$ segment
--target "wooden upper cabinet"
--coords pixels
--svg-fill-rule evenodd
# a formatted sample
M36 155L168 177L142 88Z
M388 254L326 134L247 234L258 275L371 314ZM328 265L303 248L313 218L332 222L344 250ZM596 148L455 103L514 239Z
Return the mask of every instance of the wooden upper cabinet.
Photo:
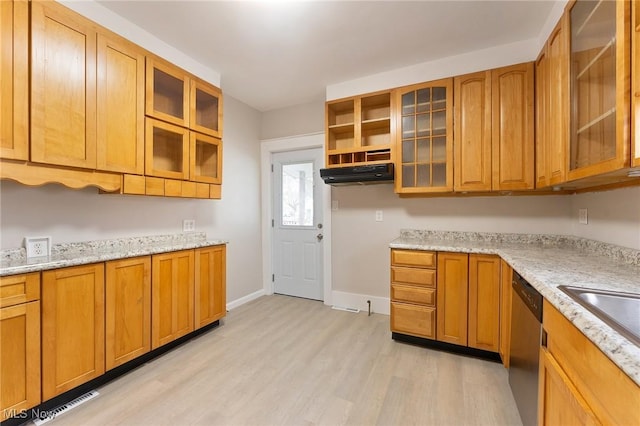
M395 192L402 194L414 194L436 192L449 192L453 190L453 78L404 87L397 90L396 103L399 112L397 114L396 167Z
M437 260L436 314L437 340L444 342L467 346L468 304L468 254L460 253L438 253Z
M491 82L491 71L484 71L454 78L454 187L455 191L490 191L492 183L491 178Z
M571 102L569 162L568 181L615 171L629 166L631 157L630 152L630 57L631 45L630 15L631 1L576 1L570 6L569 13L571 35L570 40L570 74Z
M212 247L195 249L195 304L194 308L195 320L195 328L197 329L222 318L226 315L226 245L221 245Z
M189 103L189 97L190 91L189 78L186 72L175 66L165 61L151 55L148 55L146 59L146 114L170 123L184 127L189 127L190 121L189 114L190 110Z
M0 158L23 160L28 160L29 136L28 130L29 120L28 92L29 88L28 58L29 52L28 42L29 38L28 30L29 26L28 2L24 0L0 1L0 41L2 52L0 59L0 88L2 95L0 99Z
M89 381L103 374L105 370L105 333L104 276L104 263L43 271L42 276L42 396L44 401Z
M493 352L499 352L500 330L500 308L501 262L500 256L489 255L469 254L469 290L468 323L468 346L475 348Z
M546 49L547 54L546 91L547 106L545 120L547 138L545 142L546 157L545 161L547 185L555 185L565 182L567 178L567 156L569 141L569 45L570 41L568 16L565 12L552 32L547 42Z
M534 185L534 116L533 107L534 99L533 62L530 62L492 70L492 159L493 190L519 190L532 189Z
M194 249L151 256L152 258L152 349L155 349L178 338L183 336L194 330Z
M548 175L549 151L549 128L548 123L549 117L548 113L549 103L549 63L547 46L545 45L539 55L535 62L535 166L535 188L543 188L549 186L550 180Z
M632 137L632 166L636 167L640 167L640 5L638 1L634 0L631 5L632 9L632 75L632 115L631 119Z
M111 369L150 351L151 345L151 260L149 256L132 258L110 261L105 263L106 334L105 345L106 371Z
M137 46L111 33L102 32L97 34L97 168L101 170L135 174L144 174L144 84L145 72L144 51Z
M92 169L96 169L96 29L94 24L55 2L33 1L31 7L31 159L35 162Z
M190 81L190 94L189 98L190 110L190 129L208 135L218 138L222 138L222 114L223 110L221 90L194 77Z

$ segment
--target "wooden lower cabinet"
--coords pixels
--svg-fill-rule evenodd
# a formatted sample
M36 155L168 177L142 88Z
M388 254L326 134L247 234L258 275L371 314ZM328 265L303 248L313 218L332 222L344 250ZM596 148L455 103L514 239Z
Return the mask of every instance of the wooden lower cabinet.
M437 258L437 341L467 346L467 336L468 286L468 253L445 253L439 252Z
M150 351L151 345L151 260L150 256L110 261L105 263L106 329L105 355L107 371Z
M504 367L509 369L510 344L511 322L512 286L512 278L513 270L509 264L503 260L501 260L501 271L500 302L500 324L499 351Z
M212 323L226 315L226 273L225 269L226 261L226 245L221 245L212 247L195 249L195 295L194 302L195 328L197 329Z
M183 336L194 330L194 250L185 250L183 251L152 255L152 349L155 349L178 338Z
M552 305L544 299L543 313L543 327L547 334L546 347L542 347L540 353L539 403L538 417L540 425L601 424L632 425L640 425L640 387L633 381Z
M42 399L47 400L103 374L105 370L105 339L104 278L104 263L43 271L42 276Z
M40 357L41 353L40 334L40 301L34 301L1 308L0 312L0 422L9 417L20 415L21 411L35 406L41 402L41 392Z
M468 330L468 346L475 348L493 352L499 352L500 316L500 276L501 270L500 257L491 255L469 254L469 271Z

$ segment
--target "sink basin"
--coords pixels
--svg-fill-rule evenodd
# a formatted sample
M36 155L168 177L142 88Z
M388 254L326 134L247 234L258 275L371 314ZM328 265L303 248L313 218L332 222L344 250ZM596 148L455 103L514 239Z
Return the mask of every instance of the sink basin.
M598 290L569 286L559 286L558 288L599 318L640 347L640 294L636 294L611 291Z

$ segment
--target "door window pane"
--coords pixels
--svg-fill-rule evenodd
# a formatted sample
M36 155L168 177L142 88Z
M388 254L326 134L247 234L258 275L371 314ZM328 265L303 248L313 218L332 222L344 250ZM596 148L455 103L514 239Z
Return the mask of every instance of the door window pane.
M282 165L282 199L281 224L285 226L313 226L314 222L313 177L313 162L306 162L304 163Z

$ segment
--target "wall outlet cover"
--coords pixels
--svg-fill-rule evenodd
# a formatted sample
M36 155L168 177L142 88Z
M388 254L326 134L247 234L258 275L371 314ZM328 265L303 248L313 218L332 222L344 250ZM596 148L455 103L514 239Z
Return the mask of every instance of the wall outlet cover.
M187 219L183 220L183 232L195 232L195 220L191 219Z
M24 237L26 253L27 258L36 258L52 256L51 255L52 238L49 236L42 237Z
M588 210L585 208L581 209L579 209L579 223L582 224L588 224Z

